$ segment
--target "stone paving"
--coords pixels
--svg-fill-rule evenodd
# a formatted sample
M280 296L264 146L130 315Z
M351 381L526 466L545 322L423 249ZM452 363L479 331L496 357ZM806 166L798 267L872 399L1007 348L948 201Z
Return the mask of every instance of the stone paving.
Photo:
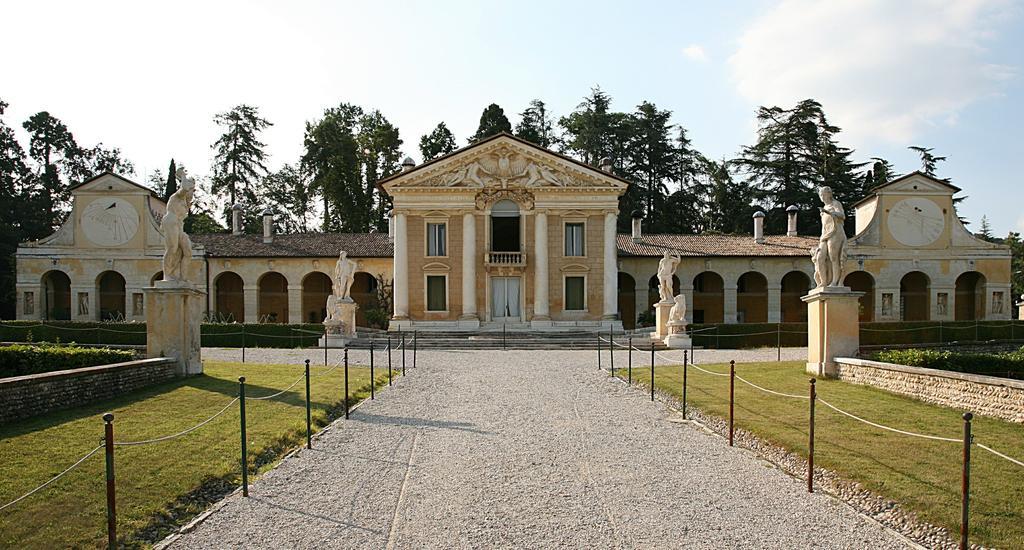
M807 493L803 482L788 476L748 451L735 448L679 418L663 405L595 370L594 352L423 352L414 371L314 440L314 450L302 450L251 485L251 498L234 495L197 527L174 542L173 548L255 547L260 548L663 548L907 548L907 543L829 496Z

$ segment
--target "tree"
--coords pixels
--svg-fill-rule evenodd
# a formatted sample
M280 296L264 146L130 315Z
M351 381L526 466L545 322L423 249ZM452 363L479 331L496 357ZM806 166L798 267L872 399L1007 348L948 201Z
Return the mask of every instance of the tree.
M38 223L45 211L39 209L39 194L34 185L34 176L26 162L26 154L17 140L13 130L0 117L0 317L7 319L13 318L16 310L16 273L15 252L19 243L29 238L36 238L46 235L49 227ZM0 99L0 116L3 116L8 104Z
M359 215L361 180L359 156L355 130L358 120L362 115L362 109L357 106L343 103L336 107L325 110L323 117L316 122L307 122L304 141L305 151L301 160L302 168L309 174L311 190L319 194L323 202L323 231L355 231L360 224ZM354 215L340 216L341 211ZM338 212L332 215L336 207Z
M116 147L108 149L101 143L91 149L84 151L82 158L87 161L89 174L85 177L91 177L104 172L110 172L124 176L129 176L135 173L134 164L128 160L123 158L120 149Z
M185 219L184 228L187 233L192 234L224 233L228 230L217 221L214 212L218 202L211 190L212 184L205 178L199 178L197 182L189 216Z
M276 220L282 231L287 233L308 231L313 211L312 205L313 199L310 194L306 179L300 167L290 164L286 164L278 171L268 175L263 182L266 202L277 212Z
M503 132L507 132L511 133L512 129L511 125L502 108L496 104L492 103L484 109L481 115L479 125L477 131L470 140L471 143Z
M229 202L223 205L223 216L230 222L230 206L241 201L252 207L260 203L255 185L267 171L266 165L267 155L264 150L265 144L259 140L260 133L272 124L265 119L261 118L256 107L242 104L226 112L214 115L214 122L225 131L211 147L216 151L213 168L213 178L212 191L219 195L228 194Z
M553 129L554 125L553 119L549 115L545 103L539 99L535 99L530 102L528 107L520 114L521 119L516 128L515 135L521 138L534 143L542 147L549 148L553 145L555 138Z
M981 219L980 226L980 230L977 235L980 238L986 241L991 242L995 242L999 241L995 237L993 233L989 222L986 215L983 215Z
M668 182L679 177L680 151L673 143L671 137L673 126L670 122L671 111L658 109L654 104L644 101L627 120L628 130L628 141L625 171L636 184L634 188L642 193L642 204L651 232L658 232L660 228L659 210L665 198L669 193Z
M169 200L171 195L177 190L177 179L176 175L177 171L177 166L173 157L170 162L165 185L163 187L163 191L162 196L165 202Z
M66 125L46 111L42 111L30 117L22 126L29 134L29 155L37 165L37 176L41 186L41 207L45 225L51 229L56 229L70 207L70 184L67 178L83 153Z
M371 206L372 213L365 226L364 231L372 229L387 230L386 212L390 209L391 200L377 186L378 181L395 173L399 170L402 140L399 136L399 129L392 125L379 111L375 110L360 117L357 137L363 176L363 188L366 202Z
M921 161L921 171L925 174L932 177L936 177L936 168L938 163L946 160L946 156L936 156L931 152L935 149L918 146L910 146L907 148L918 153Z
M572 113L559 119L559 125L564 131L562 142L563 151L575 156L585 163L596 166L602 158L608 157L615 161L624 158L628 139L627 114L610 111L611 97L595 86Z
M149 175L146 181L149 188L153 190L156 194L164 199L167 182L162 170L160 169L154 169Z
M733 178L730 161L724 159L720 161L708 161L705 171L707 175L709 192L705 213L703 230L708 233L729 234L745 234L751 231L750 220L756 209L752 204L755 194L754 190L744 181L737 181Z
M444 122L441 122L428 134L421 136L419 144L419 148L424 162L431 160L452 152L457 149L455 136L449 129Z
M1009 232L1003 243L1009 247L1011 252L1011 298L1008 300L1009 304L1016 304L1018 300L1024 301L1024 243L1019 232Z

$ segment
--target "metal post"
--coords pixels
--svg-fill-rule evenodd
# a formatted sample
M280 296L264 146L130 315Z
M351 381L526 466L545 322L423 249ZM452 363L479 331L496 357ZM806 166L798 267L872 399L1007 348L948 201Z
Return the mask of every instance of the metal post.
M502 349L503 351L507 351L506 333L506 323L507 322L503 321L502 328L503 329L502 334Z
M690 356L691 360L695 360L694 347L692 334L691 332L690 347Z
M628 375L630 385L631 383L632 358L632 348L633 350L632 341L632 335L628 339Z
M815 415L816 393L816 379L812 378L809 381L809 424L808 457L807 484L808 493L813 493L814 451Z
M328 366L328 356L329 342L327 328L325 325L324 330L324 337L323 335L324 343L324 366Z
M781 363L781 323L777 323L777 361Z
M388 343L387 347L388 355L388 376L389 386L393 385L392 384L392 340L390 334L388 337Z
M244 322L241 326L242 330L242 363L245 363L246 340L246 338L245 325Z
M369 358L370 364L371 382L370 386L371 392L371 400L375 399L375 386L374 363L374 346L372 338L370 341L369 348L370 354Z
M963 417L964 422L963 429L963 452L962 475L962 493L961 518L960 549L965 550L969 549L968 536L970 466L970 447L972 442L971 425L973 414L969 412L964 412Z
M400 346L402 351L402 371L404 377L406 373L406 346L405 333L400 331L401 342Z
M940 334L939 343L944 343L944 335L943 324L941 320L940 319L939 324Z
M601 337L599 331L597 334L597 365L599 372L601 369Z
M652 339L651 346L651 378L650 382L651 388L651 401L654 401L655 397L655 345Z
M247 454L246 419L245 410L245 376L238 378L239 384L240 422L241 450L241 471L243 490L243 496L248 498L248 477Z
M349 351L347 343L344 348L344 390L343 403L345 411L345 418L349 419L349 358L348 353Z
M117 549L115 487L114 464L114 450L113 427L112 423L114 416L112 413L108 412L101 417L104 421L104 442L106 462L106 490L107 512L107 526L108 548L111 550Z
M612 328L609 328L609 342L610 362L610 366L613 377L614 375L615 364L614 359L614 350L615 352L614 343L614 339Z
M415 369L417 365L417 352L418 334L418 330L414 331L413 344L413 361L412 365Z
M682 394L682 414L684 421L686 418L687 394L687 385L688 363L688 351L684 349L683 375Z
M734 396L735 362L733 359L730 363L729 390L729 416L728 437L729 445L733 447L734 439Z
M307 448L311 450L311 401L310 378L310 359L305 359L305 373L306 395L306 428Z

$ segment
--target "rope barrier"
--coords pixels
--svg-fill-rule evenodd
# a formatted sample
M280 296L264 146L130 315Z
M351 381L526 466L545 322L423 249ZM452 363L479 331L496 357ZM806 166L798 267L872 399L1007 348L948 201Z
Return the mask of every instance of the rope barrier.
M762 387L747 380L736 374L735 378L747 384L764 392L784 397L802 399L808 400L810 396L802 395L789 394L772 390Z
M247 397L247 399L256 400L268 400L283 394L291 389L301 381L305 379L305 374L301 374L292 384L280 391L270 395L259 397Z
M977 442L977 446L998 456L1019 466L1024 467L1024 462L1017 460L995 450L987 446Z
M905 435L934 440L952 442L957 443L961 442L961 439L936 436L912 432L901 430L866 420L836 407L819 396L817 400L835 411L866 424L873 426L877 428Z
M240 399L237 397L231 401L222 409L214 415L194 426L180 432L174 434L147 440L120 442L115 442L114 446L135 446L161 442L174 439L188 434L207 424L228 410L228 408Z
M49 480L27 493L0 507L0 511L5 509L36 493L54 482L81 464L104 447L102 444L92 450L66 469Z

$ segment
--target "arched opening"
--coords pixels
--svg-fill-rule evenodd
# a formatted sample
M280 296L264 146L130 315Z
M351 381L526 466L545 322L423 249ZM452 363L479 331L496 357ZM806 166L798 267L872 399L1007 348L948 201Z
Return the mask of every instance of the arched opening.
M961 274L955 281L955 320L977 320L984 319L985 313L986 279L980 272L971 271Z
M625 329L632 329L636 327L636 304L635 279L627 273L619 272L617 284L618 296L618 310L620 313L621 320Z
M844 280L843 284L855 291L864 293L859 299L859 322L870 322L874 320L874 279L871 274L864 271L855 271L847 275Z
M357 326L381 328L386 328L388 319L391 313L389 305L380 303L378 296L379 283L377 278L366 272L357 272L354 276L353 283L349 294L359 307L356 313L356 322Z
M648 292L647 309L653 320L654 312L654 305L660 301L660 281L656 275L650 278L648 282ZM679 278L675 275L673 275L673 295L677 295L680 293L681 285Z
M520 210L518 204L510 200L500 200L491 207L491 252L520 252Z
M693 314L693 323L700 324L722 323L724 319L724 282L721 276L716 273L708 271L698 274L694 279L693 304L692 308Z
M781 314L780 318L782 322L807 322L807 307L800 298L808 294L811 284L810 278L803 271L791 271L784 276L781 281L781 287L780 306Z
M258 318L260 323L288 323L288 294L287 290L288 284L287 280L282 274L275 272L268 272L261 277L258 282Z
M157 281L161 281L163 278L163 273L162 271L158 271L157 273L153 275L150 279L150 286L154 286Z
M923 272L914 271L906 274L901 280L900 287L900 303L901 319L905 321L925 321L930 320L930 280Z
M217 276L214 281L215 307L216 321L228 323L233 322L244 322L244 284L242 278L234 272L223 272Z
M767 323L768 306L767 301L767 280L763 274L756 272L746 272L737 279L737 323Z
M326 300L332 293L333 284L329 276L321 272L311 272L302 280L302 301L303 321L309 323L321 323L326 317Z
M70 279L66 273L59 271L49 271L43 275L41 280L42 292L42 305L41 318L51 320L71 320L71 298Z
M122 322L125 318L126 284L124 277L116 271L106 271L99 276L97 281L99 300L99 319L103 321L113 320Z

